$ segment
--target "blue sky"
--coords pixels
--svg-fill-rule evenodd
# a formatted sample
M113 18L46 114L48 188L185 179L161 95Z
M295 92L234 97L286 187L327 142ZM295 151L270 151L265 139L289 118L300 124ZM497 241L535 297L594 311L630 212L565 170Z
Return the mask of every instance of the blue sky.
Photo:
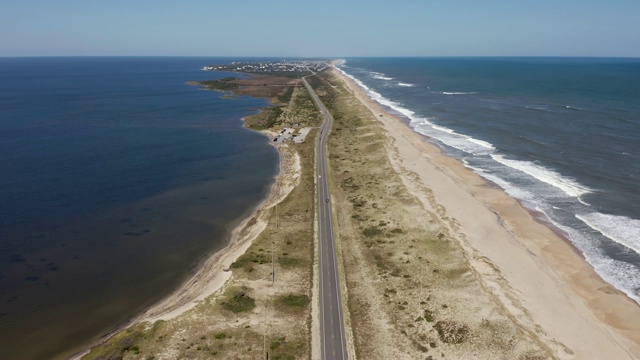
M156 0L113 0L107 1L85 0L0 0L0 56L81 55L143 55L210 56L324 56L329 57L352 56L623 56L640 57L640 0L536 0L474 0L394 0L390 1L336 0L310 1L294 0L188 0L178 1Z

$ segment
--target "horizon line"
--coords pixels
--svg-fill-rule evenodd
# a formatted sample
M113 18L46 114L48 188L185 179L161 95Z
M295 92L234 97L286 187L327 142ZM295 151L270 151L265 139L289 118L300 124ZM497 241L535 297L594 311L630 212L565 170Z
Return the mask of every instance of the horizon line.
M577 55L420 55L374 56L365 55L349 56L298 56L276 55L180 55L0 55L0 58L116 58L114 57L123 58L264 58L280 58L303 59L330 59L353 58L562 58L621 59L640 59L640 56L629 56Z

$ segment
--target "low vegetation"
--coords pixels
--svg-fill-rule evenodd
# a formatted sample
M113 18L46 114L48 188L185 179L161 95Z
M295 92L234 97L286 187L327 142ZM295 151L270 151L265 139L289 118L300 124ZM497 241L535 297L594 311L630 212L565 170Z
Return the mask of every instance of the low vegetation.
M365 359L388 358L499 358L522 359L533 354L547 357L546 350L505 316L472 273L464 253L454 238L450 221L434 199L430 206L441 211L427 211L424 205L408 191L405 183L388 157L393 155L393 148L376 116L360 103L334 74L322 73L308 79L334 117L334 126L328 143L329 159L333 183L332 192L342 268L346 281L347 317L353 333L356 357ZM501 332L491 331L487 323L500 326Z
M304 308L309 304L311 300L307 295L303 294L291 294L281 297L279 301L284 305L290 307Z
M225 309L234 313L237 313L249 311L255 308L255 300L246 294L246 290L248 289L244 288L233 292L227 298L227 299L221 302L221 306Z
M225 77L225 78L214 80L207 80L203 81L193 82L190 84L203 86L205 88L210 90L223 91L228 91L236 89L239 87L239 84L236 82L237 78L231 77Z
M210 359L307 359L311 357L311 308L310 303L314 246L313 234L314 208L314 141L287 145L281 149L287 159L299 158L302 167L298 184L284 200L275 207L263 210L255 217L268 221L266 227L254 241L245 253L229 266L232 276L225 286L189 311L171 320L139 324L118 333L86 355L85 359ZM255 77L250 84L245 79L233 80L241 86L233 90L235 94L244 94L252 88L257 92L252 95L269 97L278 110L273 122L263 123L263 127L299 122L304 126L318 122L319 112L308 106L308 92L289 79L263 77ZM291 172L291 160L282 165ZM279 130L269 127L270 132ZM255 218L250 224L258 223ZM313 132L308 136L313 139Z
M275 127L275 126L282 125L281 115L283 114L283 106L269 106L261 109L259 113L246 118L245 117L245 122L249 128L256 130L263 130Z

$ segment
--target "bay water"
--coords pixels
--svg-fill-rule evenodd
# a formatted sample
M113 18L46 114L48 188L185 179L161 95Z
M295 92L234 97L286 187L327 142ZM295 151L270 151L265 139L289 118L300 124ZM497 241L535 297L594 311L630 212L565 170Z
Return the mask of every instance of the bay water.
M265 197L277 172L278 155L265 136L244 128L241 119L267 104L267 100L248 97L223 98L223 94L200 89L185 82L225 77L230 74L200 71L203 66L240 60L221 58L0 58L0 359L46 359L69 356L170 293L195 270L201 261L225 245L232 227L245 216Z

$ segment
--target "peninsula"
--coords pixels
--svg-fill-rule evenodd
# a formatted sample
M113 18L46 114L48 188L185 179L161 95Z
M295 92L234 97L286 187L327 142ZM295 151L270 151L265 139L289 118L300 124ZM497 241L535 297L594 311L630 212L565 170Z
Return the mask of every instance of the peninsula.
M412 131L404 121L367 96L363 89L331 62L320 61L206 65L205 70L243 73L237 77L227 74L191 84L237 96L246 95L270 98L272 104L245 120L246 126L274 139L291 130L291 139L305 131L306 141L272 141L280 153L280 171L268 198L234 230L229 245L206 262L192 279L166 299L83 355L84 359L130 358L135 359L214 358L261 359L338 359L322 350L320 277L319 204L324 199L333 212L332 221L346 349L344 357L367 359L640 359L640 306L602 280L569 244L508 195L442 152L423 136ZM328 189L317 198L320 174L316 173L316 162L326 141ZM325 109L333 119L331 129L321 128Z

